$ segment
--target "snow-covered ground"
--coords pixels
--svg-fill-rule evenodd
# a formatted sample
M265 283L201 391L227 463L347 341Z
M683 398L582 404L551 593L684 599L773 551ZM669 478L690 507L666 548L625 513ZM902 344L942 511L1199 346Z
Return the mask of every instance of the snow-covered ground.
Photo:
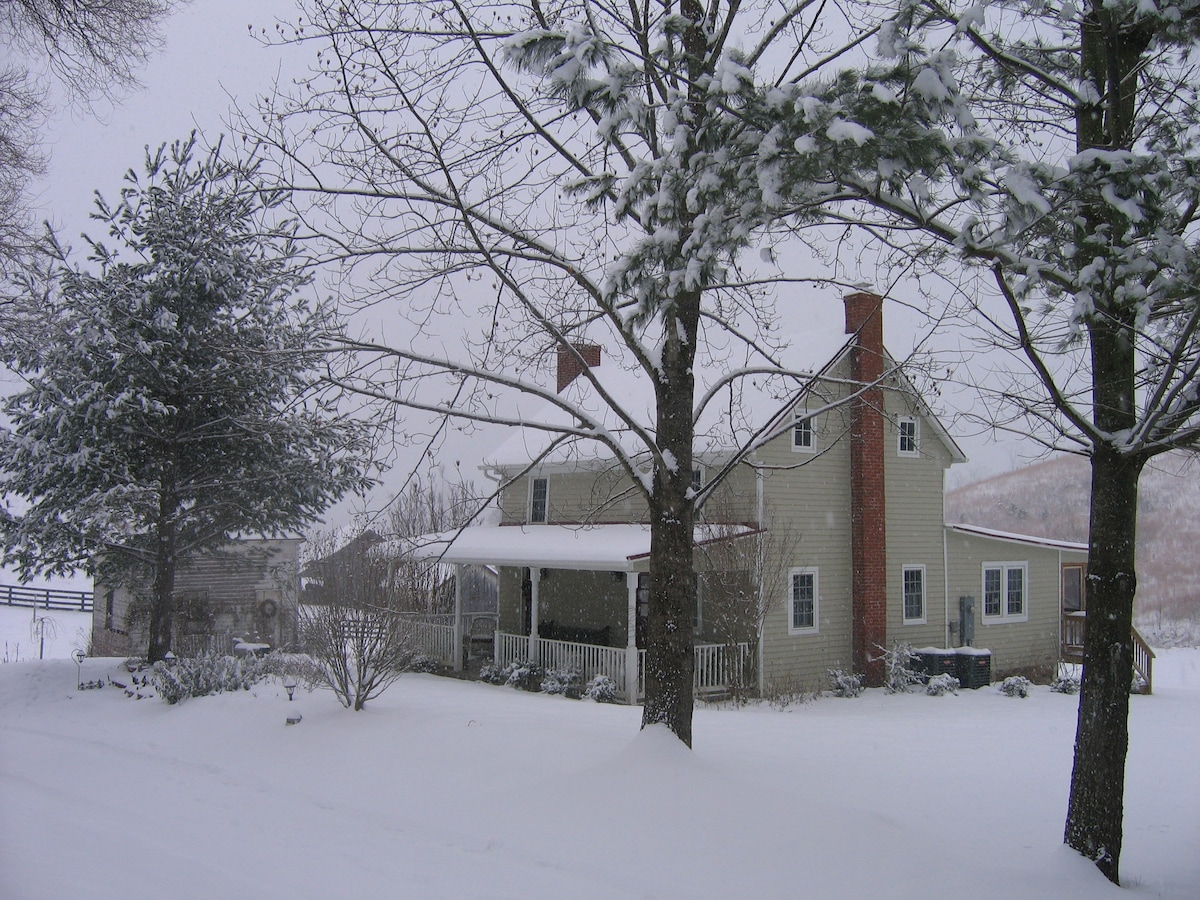
M1005 698L993 688L937 698L870 691L856 700L828 698L791 708L698 709L693 753L659 730L638 733L639 711L429 676L407 676L361 714L342 710L328 693L300 691L293 704L277 683L173 706L127 698L119 688L77 691L75 662L60 660L0 664L0 897L21 898L399 897L594 898L650 897L986 898L1200 897L1200 651L1176 649L1159 654L1153 697L1133 697L1123 873L1128 890L1112 888L1089 863L1061 846L1077 699L1038 688L1026 700ZM115 659L86 660L83 679L122 678ZM304 720L289 728L284 718L298 711Z
M77 648L86 650L91 632L92 614L51 609L0 605L0 662L13 662L26 660L70 658L72 651ZM37 620L46 620L40 627Z

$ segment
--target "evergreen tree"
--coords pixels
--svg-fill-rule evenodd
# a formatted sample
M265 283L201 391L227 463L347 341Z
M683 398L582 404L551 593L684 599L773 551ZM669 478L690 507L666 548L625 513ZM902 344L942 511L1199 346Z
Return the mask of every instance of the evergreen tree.
M0 511L4 562L18 564L23 573L63 571L80 565L118 581L151 580L148 659L157 661L170 650L175 572L180 557L214 550L238 533L276 534L305 526L348 491L365 488L366 432L314 397L322 334L333 324L324 310L303 298L308 279L297 262L289 224L274 221L281 196L256 190L252 168L223 158L219 147L199 158L194 137L147 155L144 180L131 172L117 204L98 199L95 217L106 225L115 247L91 240L93 270L72 265L59 247L54 281L25 340L7 344L2 361L27 382L3 407L12 425L0 430L0 498L20 498L22 511Z

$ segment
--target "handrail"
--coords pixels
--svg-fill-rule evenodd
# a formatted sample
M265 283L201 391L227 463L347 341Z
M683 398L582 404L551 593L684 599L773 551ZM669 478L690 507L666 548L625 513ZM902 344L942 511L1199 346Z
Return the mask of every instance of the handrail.
M1152 668L1155 655L1153 651L1142 635L1138 632L1137 628L1132 626L1134 667L1135 671L1142 679L1145 685L1144 694L1152 694Z
M1082 612L1063 613L1061 620L1061 651L1064 657L1081 659L1086 630L1086 614ZM1131 627L1133 643L1133 667L1135 675L1142 685L1141 693L1152 694L1152 671L1155 654L1144 638L1135 627Z

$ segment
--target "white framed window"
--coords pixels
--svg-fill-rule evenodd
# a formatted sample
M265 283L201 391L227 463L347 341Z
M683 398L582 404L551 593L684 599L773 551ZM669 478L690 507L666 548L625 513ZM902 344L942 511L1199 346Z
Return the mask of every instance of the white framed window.
M817 633L819 629L819 574L817 568L797 568L791 570L789 581L789 597L786 606L788 617L788 633L792 635Z
M919 455L920 443L920 420L910 416L904 416L897 419L898 435L898 455L914 457Z
M546 523L548 518L548 506L549 496L548 479L544 477L531 478L530 487L530 496L529 519L530 523Z
M903 618L904 624L926 624L926 567L922 565L904 565L902 571L902 586Z
M816 451L816 436L815 425L813 417L809 416L806 410L797 411L792 430L792 451L811 453Z
M1028 620L1028 561L983 563L982 584L983 608L982 615L983 621L996 623Z

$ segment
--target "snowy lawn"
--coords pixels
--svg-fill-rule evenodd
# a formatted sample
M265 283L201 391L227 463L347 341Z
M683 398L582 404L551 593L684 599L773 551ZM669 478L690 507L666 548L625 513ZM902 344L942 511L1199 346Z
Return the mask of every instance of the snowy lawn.
M1038 687L1027 700L1005 698L993 688L937 698L870 691L858 699L827 698L794 708L698 709L693 753L659 730L638 733L639 709L602 705L423 675L407 676L361 714L342 710L328 693L299 691L294 704L274 681L245 692L191 700L178 706L128 699L120 689L75 690L76 666L69 660L0 664L0 896L7 898L109 898L558 897L1069 898L1200 897L1200 650L1168 650L1155 663L1155 696L1133 698L1122 891L1107 884L1092 865L1061 846L1077 699ZM84 679L123 678L115 659L89 659ZM304 714L298 726L283 724L296 711Z
M46 659L68 659L75 648L86 649L91 632L92 614L60 610L0 605L0 661L9 662L39 659L40 653ZM33 627L35 618L46 619L46 625L42 628L45 638L44 643L39 641L38 630Z

